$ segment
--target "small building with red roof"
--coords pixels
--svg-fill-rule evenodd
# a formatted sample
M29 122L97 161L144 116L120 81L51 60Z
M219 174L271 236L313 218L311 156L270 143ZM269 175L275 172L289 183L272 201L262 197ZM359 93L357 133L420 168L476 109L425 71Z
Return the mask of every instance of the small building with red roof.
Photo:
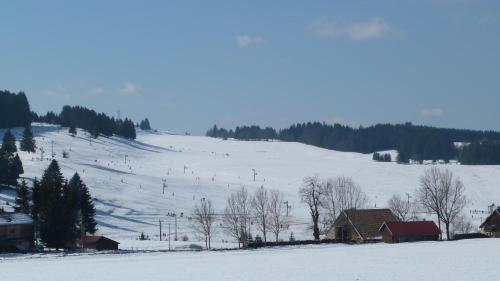
M97 236L93 235L95 236L86 236L82 237L81 241L82 243L82 247L86 249L93 249L98 251L107 250L118 250L118 248L119 242L113 240L103 236Z
M440 230L433 221L410 221L406 222L396 221L389 221L382 224L379 230L381 232L383 241L387 243L399 243L403 242L424 241L437 241L441 232Z

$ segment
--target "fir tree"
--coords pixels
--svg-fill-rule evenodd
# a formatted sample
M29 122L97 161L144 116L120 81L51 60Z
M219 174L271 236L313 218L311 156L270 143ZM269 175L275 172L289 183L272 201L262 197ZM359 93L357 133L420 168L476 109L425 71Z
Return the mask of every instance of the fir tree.
M38 216L41 205L41 190L40 183L37 178L35 178L33 183L32 192L32 199L31 216L35 222L35 228L38 221Z
M63 188L64 206L64 220L66 228L64 232L65 234L64 239L67 245L75 245L76 240L80 237L80 218L79 193L79 189L67 182L66 182Z
M17 181L20 175L24 173L22 162L17 154L14 155L13 153L0 150L0 184L5 184L15 186L17 186Z
M5 133L3 137L3 141L2 145L0 149L1 150L8 153L13 153L17 152L17 149L15 141L16 141L14 136L11 132L9 128Z
M94 234L97 230L97 224L95 220L95 214L96 210L91 196L89 191L86 185L82 181L81 184L80 195L80 199L81 215L82 225L84 229L84 232ZM79 174L74 174L77 175Z
M36 150L36 145L35 141L33 137L32 128L30 127L25 127L24 131L23 132L23 137L20 144L20 149L21 151L32 152L34 153Z
M23 165L18 154L16 154L11 160L9 170L9 176L10 182L8 182L12 185L17 185L17 180L19 179L20 175L25 173L24 172Z
M17 212L21 212L27 214L31 213L30 212L30 204L28 188L26 183L24 179L19 186L17 188L17 196L15 200L16 207L15 208Z
M151 130L150 122L149 122L148 118L145 118L145 120L141 121L140 125L140 129L143 130Z
M75 125L72 124L70 127L68 132L70 132L68 133L72 135L71 136L75 137L77 135L77 131Z
M46 244L46 246L58 249L64 247L68 229L69 229L64 208L65 207L63 194L64 186L65 186L64 179L59 166L56 160L53 160L44 173L40 185L40 200L38 208L39 230L42 242Z

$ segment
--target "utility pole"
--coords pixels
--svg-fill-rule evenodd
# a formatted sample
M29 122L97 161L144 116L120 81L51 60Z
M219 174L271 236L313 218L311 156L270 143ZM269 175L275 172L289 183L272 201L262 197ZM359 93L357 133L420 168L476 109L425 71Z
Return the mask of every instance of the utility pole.
M163 185L163 189L162 194L165 194L165 188L169 187L168 186L166 183L166 179L162 179Z
M410 200L411 196L409 193L406 193L408 206L410 204Z
M160 218L159 221L159 227L160 237L160 241L162 241L162 222Z
M253 173L253 181L255 182L256 181L256 177L257 173L255 169L252 169Z
M40 160L43 161L44 155L45 152L43 148L42 147L38 150L40 150L40 154L41 154Z
M170 243L171 237L170 226L170 222L168 225L169 235L168 236L169 248L169 252L171 249L171 241Z
M177 230L177 215L178 214L174 213L175 223L175 232L174 241L178 241Z
M286 215L288 218L289 214L289 210L291 209L291 206L289 206L289 201L286 201L282 203L286 205Z
M125 155L124 157L125 161L125 165L127 163L127 159L128 155Z

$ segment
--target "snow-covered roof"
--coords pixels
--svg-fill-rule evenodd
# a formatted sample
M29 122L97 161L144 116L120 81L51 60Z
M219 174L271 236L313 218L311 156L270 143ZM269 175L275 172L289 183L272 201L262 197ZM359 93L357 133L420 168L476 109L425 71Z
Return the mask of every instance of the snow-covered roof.
M28 224L32 224L33 222L32 218L26 214L22 213L3 213L1 214L0 215L0 226L5 225Z

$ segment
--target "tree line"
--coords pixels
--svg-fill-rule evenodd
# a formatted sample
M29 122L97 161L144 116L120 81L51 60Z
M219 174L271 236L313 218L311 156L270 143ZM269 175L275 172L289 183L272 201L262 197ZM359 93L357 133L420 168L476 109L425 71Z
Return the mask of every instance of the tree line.
M233 130L229 130L222 128L217 127L217 125L215 125L206 132L206 136L226 139L231 138L243 140L263 140L278 139L278 135L275 129L271 128L272 127L261 128L258 126L248 126L236 127L234 131Z
M136 139L136 131L134 123L130 119L126 118L123 120L108 116L104 113L97 113L96 111L80 106L64 106L60 114L56 114L53 112L49 112L43 116L34 115L34 121L56 124L66 127L74 127L86 130L94 137L98 137L99 135L110 136L115 135L130 139Z
M411 123L399 124L378 124L373 126L354 128L338 124L331 125L318 122L310 122L293 125L288 128L277 131L271 127L261 128L257 126L244 126L231 130L220 128L215 125L206 133L207 136L227 139L232 138L243 140L253 140L276 139L283 141L299 142L324 148L349 152L370 153L387 150L398 150L398 156L396 160L400 163L408 163L412 161L421 163L425 160L442 160L446 161L463 159L465 164L487 163L492 164L500 164L500 157L495 153L493 157L477 156L484 150L493 151L491 143L500 141L500 132L458 129L438 128L426 126L416 126ZM462 149L455 146L457 142L474 144L474 149L467 149L462 159ZM484 159L475 161L469 160L478 158Z
M6 91L0 91L0 128L6 128L21 127L30 126L32 119L32 115L29 103L25 93L21 92L17 93L13 93L5 90Z

